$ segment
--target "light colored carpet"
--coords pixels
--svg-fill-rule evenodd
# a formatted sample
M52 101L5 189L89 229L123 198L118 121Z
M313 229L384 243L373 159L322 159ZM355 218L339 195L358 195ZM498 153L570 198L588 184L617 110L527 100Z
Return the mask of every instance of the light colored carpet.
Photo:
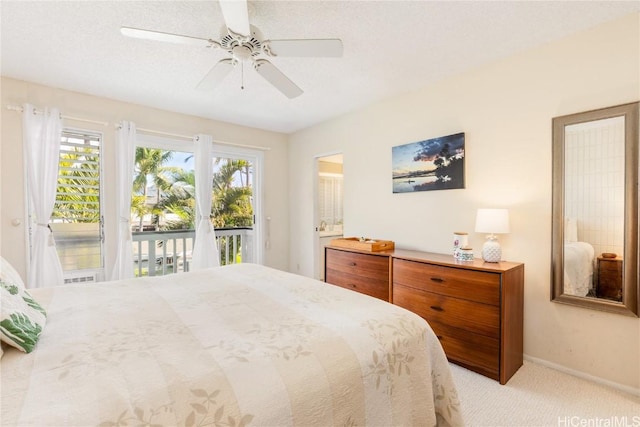
M569 427L640 427L640 398L623 392L557 371L526 360L524 364L505 386L497 382L458 366L450 364L452 372L458 391L465 423L469 426L546 426Z

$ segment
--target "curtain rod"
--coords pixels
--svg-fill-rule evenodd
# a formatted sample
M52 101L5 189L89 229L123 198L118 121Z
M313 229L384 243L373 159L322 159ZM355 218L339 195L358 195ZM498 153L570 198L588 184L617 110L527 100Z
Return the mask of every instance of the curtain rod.
M215 139L212 141L216 144L231 146L242 148L254 149L257 150L266 151L270 151L271 147L258 146L252 145L235 143L221 140L217 140Z
M173 133L154 130L144 128L140 127L136 127L136 131L146 133L175 138L188 140L191 141L193 140L194 136L184 135ZM116 124L115 126L118 130L121 126L120 124Z
M60 117L63 119L88 123L101 125L103 126L107 126L108 122L94 120L81 118L77 117L60 114ZM7 108L9 110L23 112L24 110L23 106L8 105ZM34 108L34 114L42 114L43 112Z
M163 136L165 136L182 139L189 140L189 141L193 140L194 136L185 135L167 132L149 129L144 128L136 127L136 131ZM245 148L267 151L271 150L271 148L267 147L236 143L220 140L213 139L213 143L223 145ZM120 128L120 125L116 123L116 128Z
M189 140L193 140L193 136L184 135L166 132L143 128L137 128L137 131L176 138ZM271 151L270 147L257 146L253 145L235 143L214 139L213 142L217 144L266 151ZM107 126L108 122L99 121L64 115L61 114L61 118L70 120ZM6 108L13 111L23 112L24 110L22 106L8 105ZM42 114L42 111L34 108L34 114ZM116 124L115 127L119 128L120 124Z

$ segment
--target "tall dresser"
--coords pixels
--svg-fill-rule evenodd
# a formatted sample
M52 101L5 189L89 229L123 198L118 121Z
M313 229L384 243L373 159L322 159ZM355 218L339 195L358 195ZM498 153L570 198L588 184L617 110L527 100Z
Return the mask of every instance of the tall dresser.
M487 263L478 258L471 262L458 262L448 255L398 249L381 252L365 252L340 248L327 247L325 274L327 282L381 298L414 312L427 320L440 341L449 360L505 384L523 363L523 308L524 264L511 262Z

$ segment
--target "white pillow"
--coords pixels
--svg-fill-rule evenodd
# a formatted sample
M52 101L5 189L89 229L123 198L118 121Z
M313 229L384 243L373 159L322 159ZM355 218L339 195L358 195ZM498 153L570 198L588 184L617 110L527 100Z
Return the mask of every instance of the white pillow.
M24 352L29 353L33 351L38 341L46 322L46 312L31 296L24 288L20 288L17 284L0 279L0 340Z
M565 218L564 234L564 238L565 242L569 243L578 242L577 220L574 218Z
M7 260L0 256L0 280L12 283L24 289L27 288L26 287L19 274L11 264Z

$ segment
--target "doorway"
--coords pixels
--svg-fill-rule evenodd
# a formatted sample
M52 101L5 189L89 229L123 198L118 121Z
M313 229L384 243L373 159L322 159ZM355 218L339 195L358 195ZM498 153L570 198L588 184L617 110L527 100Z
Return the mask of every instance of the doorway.
M132 209L134 269L137 276L152 276L189 270L195 235L195 171L194 142L140 134L137 143L137 163L146 159L154 160L152 170L158 177L141 169L142 164L137 164L136 170L141 179L139 188L134 188L138 180L134 179ZM220 265L240 263L263 263L262 207L262 178L263 152L240 147L214 144L211 157L212 203L210 218L215 231Z
M315 162L315 196L314 208L315 216L314 226L315 234L314 245L315 251L314 260L315 279L324 280L324 249L332 240L343 236L344 223L343 216L343 190L344 186L343 165L343 156L341 152L316 157Z
M213 156L214 186L214 192L218 191L212 210L213 218L222 265L244 262L263 264L263 250L265 238L263 234L263 226L264 222L262 208L263 152L251 149L214 144Z

